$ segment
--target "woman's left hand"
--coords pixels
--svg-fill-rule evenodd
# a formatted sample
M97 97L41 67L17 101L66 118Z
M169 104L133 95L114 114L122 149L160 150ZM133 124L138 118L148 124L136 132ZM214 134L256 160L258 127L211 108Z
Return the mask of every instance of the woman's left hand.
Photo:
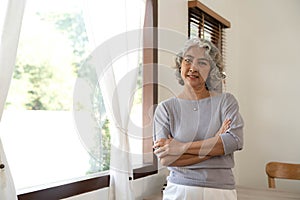
M173 139L171 135L168 135L168 139L164 138L162 138L154 142L153 148L155 149L158 148L165 146L165 145L170 143Z
M215 136L219 136L219 135L224 133L229 129L231 124L231 120L229 119L225 119L221 127L218 131Z
M164 156L171 155L182 155L185 151L187 148L187 143L183 143L176 140L170 136L169 135L168 139L161 139L155 142L154 146L152 147L156 149L154 152L159 158L166 157Z

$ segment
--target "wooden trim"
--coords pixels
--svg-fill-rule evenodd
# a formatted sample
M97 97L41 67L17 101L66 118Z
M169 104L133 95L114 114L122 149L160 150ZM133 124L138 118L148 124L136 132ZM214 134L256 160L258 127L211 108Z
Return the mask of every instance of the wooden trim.
M110 176L108 175L104 175L106 176L97 177L80 181L62 185L39 190L18 195L18 200L56 200L73 196L88 192L99 189L107 187L109 187L110 181Z
M158 166L157 157L155 156L153 156L153 164L139 168L133 170L133 178L134 180L137 179L145 177L150 175L157 174L158 172Z
M152 118L148 114L154 114L154 107L158 102L158 88L157 84L158 78L158 70L157 66L158 60L158 53L157 49L158 45L158 34L157 30L158 24L158 0L146 0L146 13L144 27L152 28L152 31L146 30L144 33L144 46L153 48L144 48L143 53L143 113L143 162L146 166L139 168L133 170L133 179L137 179L158 173L158 164L156 156L153 154L152 141L152 127L151 123Z
M152 47L150 48L144 48L143 55L143 109L143 163L146 164L152 164L157 165L157 163L153 163L154 159L153 160L152 135L152 117L148 114L152 115L154 112L154 105L156 105L158 101L158 92L157 83L158 71L157 67L158 59L158 54L157 49L158 43L158 35L157 31L158 21L158 0L146 0L146 12L144 28L149 27L151 31L150 32L148 28L144 33L144 39L145 47Z
M225 27L226 28L230 28L231 26L230 22L212 10L197 0L192 0L194 1L188 1L188 7L191 8L198 8L200 9L208 15L212 16L213 18L222 23Z

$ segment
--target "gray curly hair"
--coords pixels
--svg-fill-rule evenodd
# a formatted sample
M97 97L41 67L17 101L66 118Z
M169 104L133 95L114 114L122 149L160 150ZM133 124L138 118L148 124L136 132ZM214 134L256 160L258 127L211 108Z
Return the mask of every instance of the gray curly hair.
M222 91L222 80L226 78L226 76L224 70L224 65L222 60L222 56L219 50L214 44L207 40L198 38L191 38L185 42L183 49L181 49L177 55L175 60L176 66L175 65L176 72L176 76L178 80L179 84L184 85L184 82L181 76L181 64L184 56L189 49L196 46L196 47L200 47L205 49L205 56L209 61L211 69L209 73L209 75L206 81L206 86L207 90L212 91L212 90L217 91Z

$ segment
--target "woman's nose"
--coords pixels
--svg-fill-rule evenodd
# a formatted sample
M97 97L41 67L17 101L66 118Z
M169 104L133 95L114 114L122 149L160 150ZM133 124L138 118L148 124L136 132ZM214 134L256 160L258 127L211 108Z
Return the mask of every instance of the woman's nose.
M198 70L197 63L194 61L193 61L190 66L190 67L189 71L192 72L197 72Z

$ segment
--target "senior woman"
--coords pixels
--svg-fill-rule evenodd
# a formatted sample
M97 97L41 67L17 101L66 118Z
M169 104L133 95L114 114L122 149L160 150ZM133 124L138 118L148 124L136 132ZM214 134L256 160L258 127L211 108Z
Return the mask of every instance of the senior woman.
M179 83L183 85L183 89L181 93L176 96L161 102L156 108L154 120L154 152L158 157L162 165L168 166L170 173L167 179L167 186L164 191L163 200L182 200L186 199L191 200L232 200L237 199L235 187L235 182L232 170L234 166L234 152L243 148L243 121L239 111L238 103L235 97L229 93L222 92L222 82L224 78L224 68L220 51L209 41L197 38L193 38L188 40L176 58L176 72Z

